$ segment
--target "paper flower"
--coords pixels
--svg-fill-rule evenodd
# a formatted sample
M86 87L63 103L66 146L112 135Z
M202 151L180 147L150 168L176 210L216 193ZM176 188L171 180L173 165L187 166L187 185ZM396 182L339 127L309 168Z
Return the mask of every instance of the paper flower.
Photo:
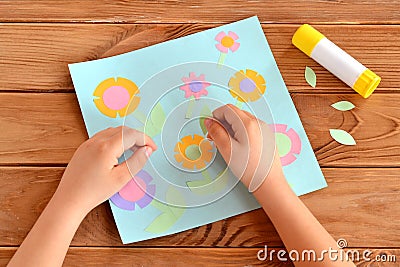
M265 92L266 88L265 81L262 75L251 69L246 69L245 71L241 70L237 72L233 75L229 81L230 94L240 102L250 102L258 100Z
M150 183L153 179L145 170L141 170L117 193L113 195L110 199L116 206L122 209L127 210L135 210L135 206L137 205L141 208L143 208L150 204L153 199L156 189L155 185Z
M275 133L276 143L279 155L281 160L282 166L286 166L290 164L296 160L296 155L300 154L301 150L301 140L299 136L294 129L290 128L288 131L287 128L288 126L284 124L276 124L271 127Z
M224 34L226 33L222 31L216 35L215 40L218 41L218 44L216 44L216 48L222 53L228 53L228 50L231 50L233 52L237 51L240 45L241 44L235 41L239 39L239 38L237 34L231 31L228 32L228 34Z
M231 31L229 31L227 35L225 32L221 31L216 35L215 39L218 43L215 45L217 49L221 52L217 63L219 66L224 64L225 59L229 50L233 52L237 51L241 44L237 42L239 38L237 34Z
M120 77L115 78L110 78L103 81L97 86L93 94L94 98L94 102L99 111L105 115L112 118L116 118L117 116L122 117L126 116L133 112L139 104L141 98L136 95L140 92L136 84L128 79Z
M195 73L194 72L190 72L189 77L183 77L182 80L185 84L179 88L184 91L185 91L185 98L188 98L192 96L196 99L198 99L203 95L207 95L208 93L209 92L205 89L211 85L211 84L205 81L205 75L203 74L197 77Z
M213 154L212 150L212 146L210 142L205 138L195 134L195 135L191 136L189 135L182 138L176 145L174 151L176 152L175 157L176 161L182 163L182 167L193 170L194 168L201 169L205 167L207 163L209 163L212 159Z

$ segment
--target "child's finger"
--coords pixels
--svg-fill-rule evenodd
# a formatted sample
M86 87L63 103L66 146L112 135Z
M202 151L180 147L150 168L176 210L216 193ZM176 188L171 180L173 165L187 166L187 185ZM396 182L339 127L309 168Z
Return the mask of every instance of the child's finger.
M231 155L232 146L232 142L237 142L231 138L229 134L225 128L218 122L211 119L206 119L205 122L206 127L209 135L214 142L226 162L229 162Z
M136 130L125 126L123 126L120 131L111 136L108 141L112 150L112 153L117 157L121 156L124 151L136 146L138 147L149 146L153 151L157 149L157 147L153 140L148 136L142 132Z
M122 126L118 127L110 127L101 131L97 132L96 134L91 137L91 139L104 139L109 137L115 134L116 132L121 131L122 127Z
M239 109L234 105L228 104L217 109L213 111L213 115L215 119L216 119L222 123L226 122L229 125L233 132L233 137L239 141L240 143L247 142L247 135L245 126L250 119L243 111Z
M113 172L118 182L118 186L121 188L135 175L143 168L152 152L153 152L152 148L148 146L143 146L136 150L132 156L122 163L115 167L114 166Z

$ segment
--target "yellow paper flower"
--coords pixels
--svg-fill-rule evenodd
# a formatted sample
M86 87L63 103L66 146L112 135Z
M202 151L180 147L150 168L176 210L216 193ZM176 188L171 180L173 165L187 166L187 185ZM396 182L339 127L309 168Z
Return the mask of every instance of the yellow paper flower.
M105 115L112 118L116 118L117 114L121 117L127 116L135 110L139 104L141 98L136 95L140 92L136 84L128 79L120 77L115 78L109 78L101 82L96 88L93 94L94 98L94 102L99 111Z
M175 157L176 161L182 163L182 167L193 170L194 168L201 169L205 167L207 163L209 163L212 159L213 154L212 149L212 145L208 140L201 136L195 134L195 135L191 136L189 135L182 138L176 145L174 151L176 152Z
M231 78L229 82L229 86L230 90L229 91L232 96L242 102L250 102L258 100L265 92L266 88L265 80L262 75L251 69L246 69L245 71L241 70L235 73Z

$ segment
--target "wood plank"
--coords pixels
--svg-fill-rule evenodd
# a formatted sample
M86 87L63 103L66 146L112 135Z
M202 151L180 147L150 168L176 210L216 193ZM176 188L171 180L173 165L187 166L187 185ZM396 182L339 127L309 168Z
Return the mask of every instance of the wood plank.
M106 22L112 22L121 23L125 22L142 23L182 23L186 22L201 23L219 22L224 23L245 18L254 15L259 15L261 21L265 23L296 23L300 21L318 23L400 23L400 6L397 0L345 1L320 1L316 0L308 1L294 0L289 2L284 0L266 1L257 0L253 1L228 0L224 1L193 1L171 0L153 1L139 0L135 1L77 0L62 2L55 0L38 1L28 0L3 0L0 6L0 21L13 22L87 22L91 23Z
M398 223L400 219L400 206L395 204L400 202L400 186L398 182L399 168L322 168L328 183L328 188L300 197L323 225L336 239L345 238L349 247L394 247L400 245L400 234L398 230ZM0 193L0 219L1 223L0 232L0 246L14 246L19 245L46 205L57 186L64 168L15 167L0 167L1 188ZM265 246L279 246L283 245L273 226L263 211L259 210L247 213L173 235L131 244L131 246L151 247L158 246L242 247ZM122 246L108 203L106 203L96 208L87 216L77 232L72 244L76 246Z
M1 130L0 147L0 162L13 164L34 163L32 164L43 162L58 164L68 162L76 149L87 137L86 131L75 95L71 94L0 94L0 99L4 101L0 107L0 112L2 115L0 119Z
M399 153L400 141L400 129L398 126L400 122L400 107L396 101L398 101L398 96L394 94L392 99L386 95L375 94L366 100L354 95L329 95L311 94L307 95L301 94L291 94L305 129L318 160L321 166L400 166L400 157ZM357 143L355 146L343 146L333 140L329 133L329 129L341 129L350 133L355 139ZM333 109L330 105L342 100L346 100L351 102L357 107L352 110L344 112Z
M110 25L98 24L92 25L68 24L0 24L0 90L37 91L72 91L73 87L67 66L68 63L78 62L97 59L130 51L204 30L219 25L186 25L176 24L158 25L136 25L126 24ZM382 82L377 91L400 91L400 81L398 73L400 65L400 25L386 26L360 26L352 25L344 26L320 25L316 27L332 40L382 77ZM291 92L338 92L355 93L352 89L344 84L291 44L291 37L299 25L263 25L264 30L284 79ZM306 65L312 67L318 75L317 90L313 89L307 85L304 79L304 69Z
M274 267L283 266L287 267L294 266L288 257L288 253L285 253L286 261L280 261L277 256L277 252L285 248L271 248L267 251L271 252L275 249L272 260L267 259L264 261L257 260L257 254L261 248L70 248L63 266L148 266L216 266L267 266ZM349 250L357 252L359 256L359 260L355 260L356 266L361 267L393 267L397 266L400 259L400 249L374 249L354 248ZM15 252L16 248L3 248L0 248L0 265L5 266ZM369 260L363 260L363 252ZM351 252L349 257L357 258ZM347 256L343 253L343 257ZM307 260L307 253L305 257ZM383 259L386 259L384 263Z
M320 165L325 166L400 166L400 130L398 126L400 122L399 94L380 94L376 93L366 100L357 95L315 94L299 94L295 93L292 96ZM75 95L67 93L54 94L50 93L37 94L23 93L1 93L0 98L1 105L0 109L0 152L0 165L37 164L66 164L76 149L87 137L86 132ZM343 146L336 142L330 137L329 131L337 128L345 130L351 133L357 142L357 146ZM357 105L355 109L345 112L335 110L330 105L341 100L348 100Z

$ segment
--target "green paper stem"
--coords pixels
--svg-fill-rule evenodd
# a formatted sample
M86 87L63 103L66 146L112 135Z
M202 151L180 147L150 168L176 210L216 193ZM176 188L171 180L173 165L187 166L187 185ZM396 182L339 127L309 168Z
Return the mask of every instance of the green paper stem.
M220 67L224 64L225 58L226 60L227 54L225 53L220 53L220 55L217 63L218 67Z
M243 105L243 102L241 101L239 101L238 97L236 100L235 106L236 106L240 109L242 109Z
M212 117L212 113L208 106L206 105L205 104L202 110L201 109L200 115L201 117L199 121L200 127L204 135L206 135L207 131L206 127L204 123L205 119L211 117Z
M186 119L190 119L192 117L193 109L195 105L195 97L193 96L191 96L189 102L187 111L185 117Z

